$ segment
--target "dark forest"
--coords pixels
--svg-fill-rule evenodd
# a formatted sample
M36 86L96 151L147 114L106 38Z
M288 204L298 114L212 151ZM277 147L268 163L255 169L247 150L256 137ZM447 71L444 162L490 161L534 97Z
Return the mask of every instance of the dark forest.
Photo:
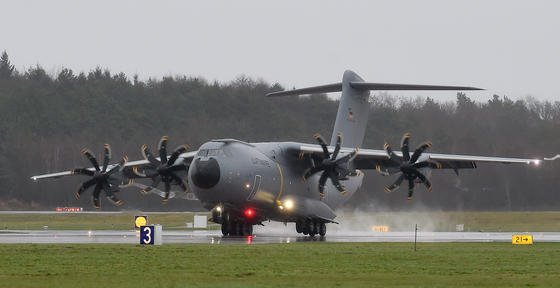
M185 143L194 149L208 140L219 138L233 138L249 142L274 141L293 141L313 143L312 134L319 132L328 139L334 123L338 102L324 95L297 97L266 98L264 94L284 89L279 85L241 76L227 83L210 82L200 78L177 76L141 81L136 77L97 68L85 73L64 69L52 76L38 65L23 71L17 71L4 51L0 61L0 210L30 209L51 209L57 206L81 206L92 210L88 196L76 201L72 195L82 178L77 176L34 183L29 176L65 170L88 164L80 151L84 146L100 154L104 143L111 143L115 160L125 153L133 160L142 158L139 148L143 143L154 146L162 135L169 135L171 147ZM443 102L430 98L401 98L382 93L371 93L370 117L363 148L382 149L384 140L397 146L403 133L412 132L412 147L427 139L433 142L432 152L512 157L549 157L560 153L560 103L527 98L514 101L504 95L496 95L484 102L474 102L467 94L458 93L455 102ZM478 169L460 171L459 177L452 171L434 171L432 181L435 190L429 194L423 187L417 189L413 203L407 203L404 189L388 195L382 188L392 182L394 178L380 176L374 171L367 171L363 187L346 205L350 207L404 210L414 208L453 210L556 210L559 206L560 164L556 160L537 167L480 164ZM141 196L136 188L127 188L118 193L126 202L122 209L165 210L184 210L201 209L197 202L173 199L164 207L157 196ZM117 210L105 201L103 210Z

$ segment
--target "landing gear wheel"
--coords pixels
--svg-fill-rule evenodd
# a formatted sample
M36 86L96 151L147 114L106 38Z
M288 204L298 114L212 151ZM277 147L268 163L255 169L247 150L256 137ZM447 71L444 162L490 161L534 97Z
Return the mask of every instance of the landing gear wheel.
M235 228L236 226L236 236L243 236L243 223L241 222L237 222Z
M303 231L303 227L301 226L303 226L301 221L297 221L296 224L296 232L298 233L302 233Z
M230 231L228 222L224 222L226 221L222 222L221 227L221 231L223 235L223 236L227 236L228 235Z
M304 235L308 235L309 233L309 227L308 222L301 222L301 228L302 232Z
M243 236L251 236L253 232L253 225L249 223L244 223L243 226Z
M316 230L315 226L316 226L313 221L308 221L307 226L308 226L307 231L308 229L309 236L314 237L316 234Z
M324 222L319 224L319 235L323 237L324 236L326 235L326 229L327 231L326 224Z

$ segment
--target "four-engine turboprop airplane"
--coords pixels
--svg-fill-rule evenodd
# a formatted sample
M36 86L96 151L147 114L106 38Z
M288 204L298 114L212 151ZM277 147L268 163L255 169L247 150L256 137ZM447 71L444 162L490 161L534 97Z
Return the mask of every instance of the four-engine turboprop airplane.
M415 184L424 184L429 191L432 187L429 178L433 169L450 169L454 170L476 168L477 163L531 164L538 165L542 159L528 159L425 153L432 143L425 142L412 152L409 148L410 133L406 133L402 139L400 152L395 152L386 142L384 150L360 149L363 142L368 116L370 90L482 90L474 87L368 83L351 71L345 71L341 83L270 93L270 97L321 93L342 92L334 128L329 146L320 135L314 135L317 144L285 142L248 143L232 139L219 139L204 143L195 151L187 152L186 146L180 146L168 158L167 153L167 137L163 137L158 145L159 157L153 156L145 144L142 149L145 160L127 162L126 156L119 163L110 165L110 147L106 145L102 168L88 150L83 151L94 167L36 176L32 176L33 180L79 174L93 177L81 185L77 193L78 198L88 187L95 187L93 193L94 206L99 207L99 194L104 191L108 199L118 205L123 203L114 196L123 178L152 178L152 185L140 185L144 192L156 191L165 199L172 197L171 185L179 185L184 190L190 189L206 208L212 211L212 221L221 224L223 235L251 235L253 226L268 220L295 222L297 232L307 235L326 235L326 223L335 223L335 209L347 201L362 185L364 169L374 169L385 175L400 174L395 182L386 188L386 192L394 192L404 181L408 187L408 199L412 197ZM160 191L157 187L160 182L164 182L164 191Z

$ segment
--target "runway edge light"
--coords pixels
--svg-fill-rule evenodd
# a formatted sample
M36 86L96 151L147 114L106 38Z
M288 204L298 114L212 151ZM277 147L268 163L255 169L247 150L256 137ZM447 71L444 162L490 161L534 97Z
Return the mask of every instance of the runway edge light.
M135 230L139 230L141 226L145 226L148 225L148 216L146 215L136 215L134 218L134 228Z

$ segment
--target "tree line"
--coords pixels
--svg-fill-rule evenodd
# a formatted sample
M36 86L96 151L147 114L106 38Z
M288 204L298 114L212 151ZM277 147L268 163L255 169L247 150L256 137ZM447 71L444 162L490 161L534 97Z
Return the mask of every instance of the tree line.
M263 97L267 93L284 89L278 84L241 76L227 83L211 82L201 78L184 76L172 76L142 81L137 78L100 68L78 73L66 68L61 69L56 75L51 75L38 65L23 71L16 70L5 51L0 58L0 209L50 209L56 206L91 206L87 199L73 200L73 193L83 178L78 176L38 182L30 181L29 176L90 165L79 151L86 146L96 153L102 153L103 142L111 144L115 161L125 153L132 159L141 159L139 147L144 143L154 147L162 135L170 135L170 147L186 143L194 149L210 139L234 138L249 142L284 141L313 142L312 134L319 132L329 139L339 102L324 95L270 98ZM495 95L486 102L475 102L463 93L458 93L456 102L440 102L430 98L400 98L382 93L372 93L369 119L364 148L381 149L385 140L397 148L403 132L413 133L413 147L428 139L434 143L433 151L444 153L486 155L493 156L546 157L560 152L560 102L543 101L530 98L514 101L504 96ZM430 209L509 210L556 209L560 203L557 196L560 166L556 163L546 163L543 167L481 165L475 170L461 170L458 178L452 171L433 171L434 192L428 193L419 185L412 203L406 203L404 188L389 195L383 192L383 187L393 181L394 177L383 177L372 171L367 172L363 187L348 203L348 207L384 209L405 209L423 207ZM198 209L200 204L176 199L164 208L156 196L141 196L136 189L125 189L119 194L127 202L125 209ZM103 210L115 209L105 202Z

